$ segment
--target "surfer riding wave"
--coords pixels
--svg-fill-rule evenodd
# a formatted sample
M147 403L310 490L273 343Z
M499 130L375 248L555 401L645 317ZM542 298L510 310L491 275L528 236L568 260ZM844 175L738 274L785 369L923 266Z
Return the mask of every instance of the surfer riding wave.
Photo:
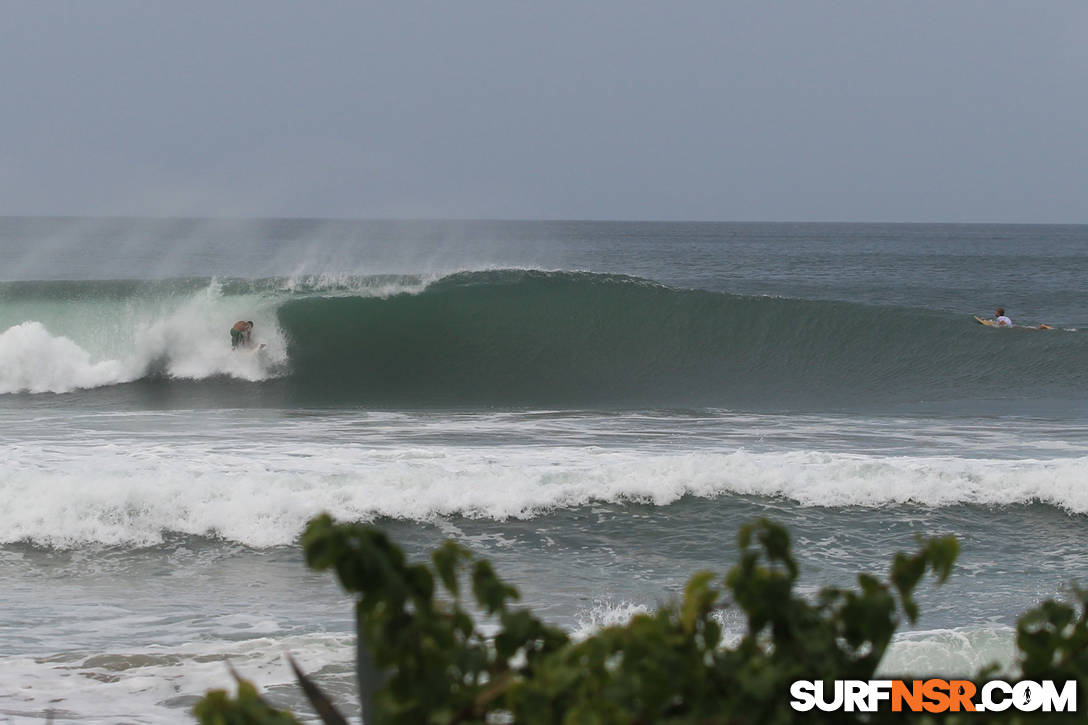
M240 347L250 347L252 339L253 321L238 321L230 328L231 342L232 349L236 349Z

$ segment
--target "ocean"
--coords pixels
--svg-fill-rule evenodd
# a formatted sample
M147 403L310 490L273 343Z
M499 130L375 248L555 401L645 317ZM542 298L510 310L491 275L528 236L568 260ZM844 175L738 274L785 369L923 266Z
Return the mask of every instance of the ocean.
M1 218L0 234L0 722L173 723L192 721L189 708L207 689L232 686L226 662L263 687L273 702L306 711L282 654L289 653L344 705L355 703L351 606L331 576L306 569L297 540L306 520L320 512L383 526L417 559L448 537L489 558L540 615L580 636L676 597L695 570L726 571L737 558L737 527L761 515L789 525L802 569L802 590L851 583L857 571L887 572L892 553L913 548L916 535L957 535L963 552L947 585L920 587L921 620L900 632L883 667L889 673L968 675L990 661L1015 669L1013 625L1022 611L1088 577L1088 226L441 221L199 220ZM228 329L237 320L252 320L260 351L231 351ZM974 323L1003 306L1019 327L993 330Z

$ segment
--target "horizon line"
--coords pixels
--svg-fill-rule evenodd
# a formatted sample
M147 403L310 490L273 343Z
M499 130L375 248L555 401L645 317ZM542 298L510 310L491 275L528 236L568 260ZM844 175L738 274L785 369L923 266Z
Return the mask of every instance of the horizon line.
M439 223L578 223L593 224L730 224L747 225L766 224L855 225L980 226L1086 226L1088 222L1046 221L904 221L883 220L879 221L837 220L757 220L669 219L569 218L463 217L420 217L282 216L161 216L120 214L116 215L50 214L0 214L0 220L68 220L91 221L164 221L245 222L277 221L322 222Z

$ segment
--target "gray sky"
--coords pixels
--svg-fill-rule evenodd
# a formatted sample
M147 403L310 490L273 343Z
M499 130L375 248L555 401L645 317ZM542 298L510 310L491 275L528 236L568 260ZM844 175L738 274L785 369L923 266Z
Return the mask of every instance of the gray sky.
M1078 1L654 2L595 0L396 2L136 2L0 1L0 214L770 220L1088 222L1088 2Z

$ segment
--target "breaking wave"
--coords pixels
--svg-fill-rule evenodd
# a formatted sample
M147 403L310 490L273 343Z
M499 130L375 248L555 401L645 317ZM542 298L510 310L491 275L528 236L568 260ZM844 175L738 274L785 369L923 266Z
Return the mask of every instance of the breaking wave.
M683 499L752 496L788 500L805 507L877 507L906 504L939 507L968 505L1013 506L1042 503L1078 514L1088 513L1088 493L1083 486L1084 456L1044 460L982 460L953 457L895 457L813 451L759 452L745 451L654 454L584 448L506 447L500 460L488 449L443 446L389 449L313 443L283 447L254 440L216 445L175 445L165 451L154 443L97 447L51 443L8 446L0 493L21 505L0 509L0 543L26 542L63 549L90 544L150 546L160 543L166 535L214 536L256 547L292 545L309 518L323 511L346 520L394 519L428 522L451 516L494 519L532 519L559 510L604 503L636 502L666 507Z
M350 403L394 408L440 406L790 406L1042 397L1082 399L1088 386L1088 336L1061 331L993 330L974 325L967 315L836 302L746 296L672 288L639 278L589 273L499 270L458 273L431 281L409 276L247 280L176 280L153 283L9 283L0 287L7 308L0 320L0 392L62 392L136 381L204 381L213 386L234 379L260 383L300 404ZM226 331L236 319L254 319L258 339L267 345L258 356L231 352Z

